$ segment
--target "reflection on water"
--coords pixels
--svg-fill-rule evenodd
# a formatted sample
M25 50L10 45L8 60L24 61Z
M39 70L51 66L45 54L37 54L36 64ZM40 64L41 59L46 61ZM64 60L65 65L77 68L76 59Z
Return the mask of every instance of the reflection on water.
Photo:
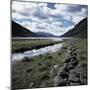
M26 51L23 53L16 53L12 54L12 61L16 60L20 60L24 58L25 57L32 57L45 54L47 53L51 53L56 52L59 50L60 50L61 46L62 48L62 43L58 44L57 44L50 46L49 46L39 49L35 50L35 49L30 51Z
M44 39L48 40L48 39L56 41L61 41L65 39L76 39L78 38L66 37L15 37L11 39L33 39L31 40L38 39Z

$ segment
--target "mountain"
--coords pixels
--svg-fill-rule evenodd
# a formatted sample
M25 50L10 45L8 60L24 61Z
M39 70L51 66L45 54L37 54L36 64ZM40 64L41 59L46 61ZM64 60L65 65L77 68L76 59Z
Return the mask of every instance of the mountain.
M87 38L87 18L86 18L82 20L71 30L70 30L61 36L62 37L74 37L83 38Z
M36 37L37 35L24 27L20 25L13 21L12 22L12 37Z
M52 34L47 32L36 32L37 35L43 37L56 37Z

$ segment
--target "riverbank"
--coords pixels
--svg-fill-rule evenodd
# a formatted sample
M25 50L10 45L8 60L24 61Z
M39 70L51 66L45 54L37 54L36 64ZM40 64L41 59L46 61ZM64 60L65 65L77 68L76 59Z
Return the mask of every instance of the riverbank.
M13 62L18 60L19 61L20 61L25 58L31 58L36 56L48 54L53 53L59 51L62 47L62 43L57 44L51 45L38 49L28 50L22 53L23 52L17 53L12 54L12 60Z
M39 49L44 47L49 46L63 42L61 41L63 40L56 41L49 39L48 40L44 39L40 40L42 39L33 39L35 40L31 39L12 39L12 53L24 53L22 52L35 49Z

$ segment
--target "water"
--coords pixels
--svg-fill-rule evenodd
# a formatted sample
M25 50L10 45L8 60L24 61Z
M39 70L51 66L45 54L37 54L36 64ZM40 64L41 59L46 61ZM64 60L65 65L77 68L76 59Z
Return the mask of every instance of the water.
M11 39L30 39L34 40L35 39L44 39L48 40L49 39L55 41L61 41L65 39L76 39L78 38L66 37L15 37Z
M16 53L12 54L12 61L17 61L18 60L19 61L23 59L25 57L32 57L40 55L44 55L44 54L56 52L60 50L62 46L62 43L58 43L60 44L54 44L56 45L49 46L39 49L35 50L37 49L29 50L31 51L26 51L23 53Z

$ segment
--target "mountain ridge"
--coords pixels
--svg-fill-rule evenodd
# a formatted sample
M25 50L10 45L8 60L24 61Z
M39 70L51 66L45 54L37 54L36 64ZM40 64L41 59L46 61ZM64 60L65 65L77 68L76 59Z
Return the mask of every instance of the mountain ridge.
M35 33L39 36L46 37L56 37L56 36L52 34L47 32L40 31Z
M70 30L64 34L59 37L74 37L83 38L87 38L87 18L85 18L82 20L77 24L75 26L72 30Z
M37 37L37 35L33 32L32 32L19 24L13 21L12 22L12 37Z

